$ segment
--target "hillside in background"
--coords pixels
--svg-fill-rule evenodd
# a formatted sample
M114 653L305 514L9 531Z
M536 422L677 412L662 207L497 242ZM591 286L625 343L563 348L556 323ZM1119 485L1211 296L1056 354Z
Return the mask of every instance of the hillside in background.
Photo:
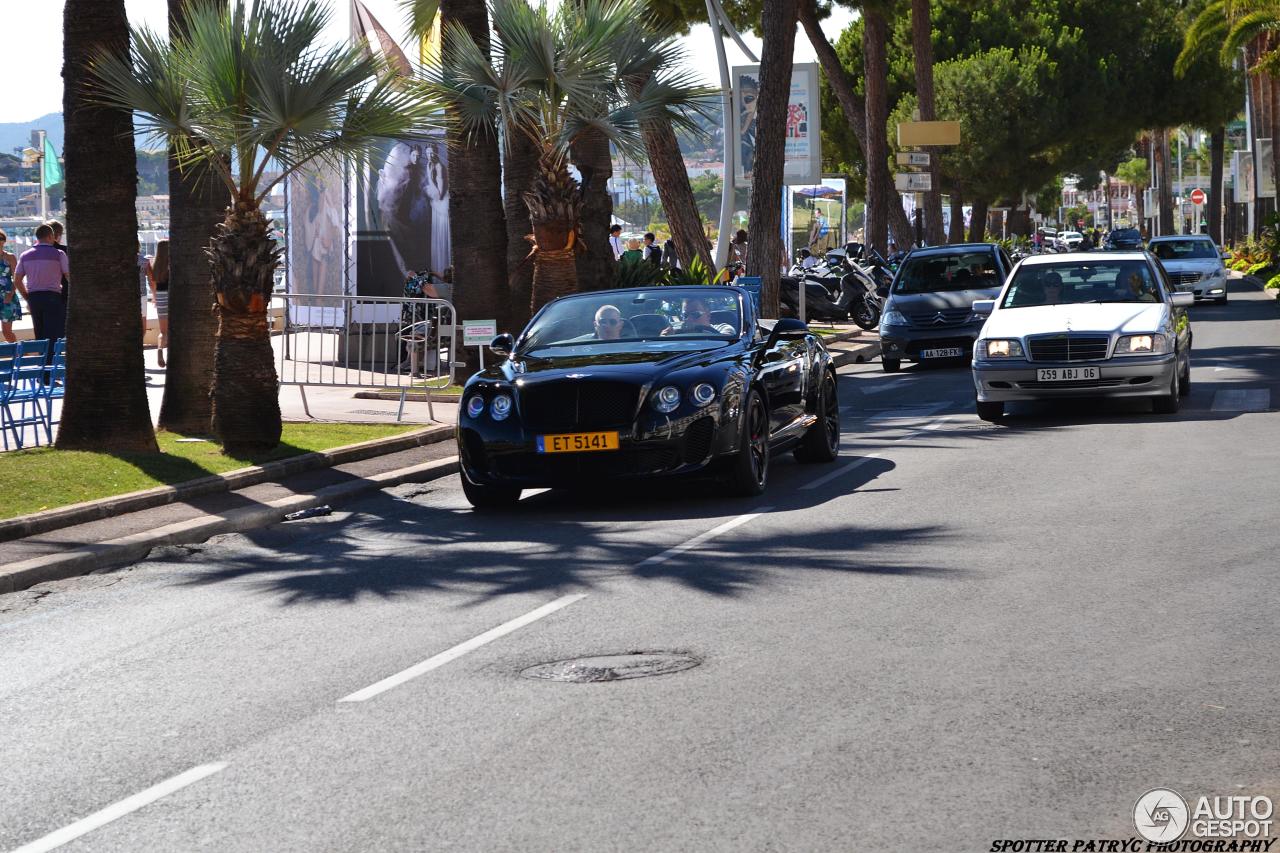
M14 148L21 148L30 145L30 134L32 130L45 129L57 152L62 153L64 137L62 114L58 111L27 122L7 123L0 123L0 153L12 153ZM146 141L144 137L135 134L135 145L141 149Z

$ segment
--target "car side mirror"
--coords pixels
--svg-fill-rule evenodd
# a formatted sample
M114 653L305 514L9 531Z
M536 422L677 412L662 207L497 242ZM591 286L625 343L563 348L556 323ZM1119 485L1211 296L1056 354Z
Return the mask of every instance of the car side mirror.
M975 300L972 304L971 309L974 314L988 316L994 311L995 305L995 300Z
M500 356L509 356L514 348L514 337L508 333L496 335L491 342L489 347L492 352Z
M1195 298L1194 293L1181 292L1171 293L1171 303L1176 307L1186 307L1194 304Z
M781 340L790 340L804 337L810 332L806 323L796 318L780 318L774 324L768 335L766 343L766 349L772 348Z

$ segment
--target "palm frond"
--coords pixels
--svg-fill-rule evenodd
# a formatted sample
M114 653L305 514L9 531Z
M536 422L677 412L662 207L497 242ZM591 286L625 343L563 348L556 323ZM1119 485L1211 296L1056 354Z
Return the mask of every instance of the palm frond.
M399 0L399 5L405 17L405 25L409 32L420 39L426 38L434 26L440 5L439 0ZM475 0L476 3L483 0Z

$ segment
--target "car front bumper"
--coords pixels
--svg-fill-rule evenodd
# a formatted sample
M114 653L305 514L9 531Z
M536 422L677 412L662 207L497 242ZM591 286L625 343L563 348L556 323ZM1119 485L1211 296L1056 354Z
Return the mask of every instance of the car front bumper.
M921 354L924 350L956 348L963 350L963 358L971 358L975 341L981 329L981 324L967 324L959 326L928 328L894 325L880 327L882 358L894 360L932 361L945 359L924 359Z
M1009 402L1081 397L1148 397L1168 394L1177 366L1177 357L1173 354L1147 357L1136 356L1089 362L1031 362L1023 360L973 362L972 371L977 399L981 402ZM1081 368L1098 367L1099 379L1063 382L1041 382L1036 378L1040 369Z

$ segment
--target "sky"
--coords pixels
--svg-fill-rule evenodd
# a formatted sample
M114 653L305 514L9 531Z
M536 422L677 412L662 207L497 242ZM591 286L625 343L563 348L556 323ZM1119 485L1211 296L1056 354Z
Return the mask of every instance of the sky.
M5 16L24 36L5 40L3 94L0 98L0 123L25 122L62 109L61 59L63 2L58 0L22 4L22 10ZM707 84L718 85L719 75L711 28L705 24L695 28L683 41L689 64ZM167 0L125 0L131 24L164 29L167 12ZM407 42L397 0L363 0L373 14L405 47ZM834 40L854 16L852 12L837 6L834 13L823 25L829 39ZM330 28L335 41L341 39L347 31L347 0L335 0L335 16ZM798 30L794 57L796 62L815 62L816 58L802 30ZM730 65L748 63L748 59L731 41L727 41L727 56ZM760 41L745 32L742 39L759 55Z

